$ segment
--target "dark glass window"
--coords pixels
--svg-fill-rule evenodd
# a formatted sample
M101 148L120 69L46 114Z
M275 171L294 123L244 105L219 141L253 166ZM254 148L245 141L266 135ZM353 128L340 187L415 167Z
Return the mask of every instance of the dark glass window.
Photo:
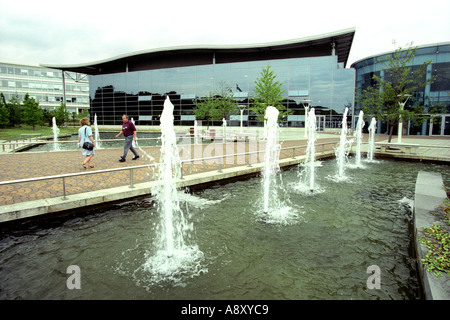
M195 99L205 97L210 93L216 91L221 83L225 83L231 90L237 104L243 104L247 106L244 115L249 117L246 125L253 126L262 124L255 120L255 115L247 109L251 104L256 79L260 76L263 67L270 65L282 85L286 99L283 103L295 113L301 113L303 109L294 98L289 99L289 92L302 92L307 95L301 99L313 99L312 105L325 114L341 113L344 109L343 104L353 103L354 80L354 69L342 69L337 63L337 57L328 57L285 59L279 60L244 62L162 69L107 75L89 76L92 113L103 114L104 124L112 124L117 125L121 123L121 113L127 113L136 119L143 115L143 121L137 124L147 124L158 125L166 95L168 95L175 107L174 112L175 124L192 125L192 117Z
M450 89L450 62L444 62L442 63L436 63L432 64L432 76L436 76L436 80L431 85L431 91L449 91Z

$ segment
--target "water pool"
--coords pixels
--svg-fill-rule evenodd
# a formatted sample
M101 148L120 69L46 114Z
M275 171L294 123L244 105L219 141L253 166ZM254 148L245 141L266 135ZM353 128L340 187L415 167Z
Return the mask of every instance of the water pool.
M152 198L127 202L104 209L43 221L27 221L11 226L0 226L0 299L419 299L418 286L411 242L411 201L414 197L415 181L419 170L441 172L446 183L450 179L450 168L444 165L382 160L364 164L364 168L352 168L345 170L350 179L344 182L335 182L329 176L335 173L336 159L325 161L316 170L316 181L321 193L301 194L292 187L298 180L297 167L282 172L285 193L296 215L287 223L268 223L260 209L261 193L261 178L257 177L212 187L192 194L181 194L181 206L194 226L195 233L192 240L203 253L202 259L187 272L157 279L141 267L153 252L159 218ZM66 272L69 265L79 265L81 277L81 290L68 290L66 283L70 275ZM379 266L381 289L367 288L368 266Z

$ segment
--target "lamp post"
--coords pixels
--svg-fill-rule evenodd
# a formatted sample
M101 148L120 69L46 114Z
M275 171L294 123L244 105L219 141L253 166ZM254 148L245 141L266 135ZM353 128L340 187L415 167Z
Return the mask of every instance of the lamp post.
M239 105L241 120L240 121L240 132L242 135L243 131L243 112L245 108L245 106L243 105Z
M301 102L304 108L305 112L305 128L304 135L306 139L308 137L307 128L307 120L309 109L310 103L313 101L311 100L302 100ZM306 106L305 104L306 102Z
M402 137L403 123L401 117L401 113L399 117L398 132L398 143L402 143ZM406 100L403 102L398 101L399 106L401 111L403 111L407 101L413 95L407 94L402 94L397 97L406 97Z

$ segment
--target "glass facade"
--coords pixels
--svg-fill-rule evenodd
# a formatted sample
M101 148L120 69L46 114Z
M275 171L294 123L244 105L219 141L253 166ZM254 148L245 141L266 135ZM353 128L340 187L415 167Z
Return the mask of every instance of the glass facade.
M64 99L63 77L62 71L35 66L9 64L5 63L0 63L0 92L4 95L7 102L11 97L17 93L21 102L27 93L37 101L42 108L53 109L59 106ZM66 106L69 112L78 112L82 109L90 108L89 97L89 85L87 75L78 74L71 72L65 72Z
M431 65L427 69L426 77L436 76L436 80L432 84L428 85L415 94L416 102L426 106L433 106L438 107L441 114L435 124L426 122L419 127L410 122L407 127L408 133L412 135L450 135L450 129L450 43L441 43L439 44L418 47L415 53L415 57L411 62L409 66L413 71L426 61L431 61ZM392 53L385 53L385 54L368 58L354 63L351 67L356 69L356 88L361 89L365 89L375 83L371 78L375 75L383 78L384 76L382 69L386 68L386 57ZM385 132L386 126L380 123L379 132Z
M276 76L276 80L282 83L285 97L284 105L293 111L285 126L304 126L304 113L303 100L312 100L311 106L316 108L316 114L325 116L327 125L331 127L338 125L338 115L342 115L345 107L353 105L355 76L355 69L345 69L342 63L338 63L337 56L321 56L323 57L296 58L212 64L109 74L89 76L91 107L91 115L97 114L98 123L102 125L121 125L121 114L127 114L134 119L137 125L158 125L166 95L168 95L175 107L174 114L175 125L192 125L195 118L193 114L194 100L206 97L209 93L217 91L222 82L232 89L236 104L246 106L244 113L244 126L263 126L262 122L256 121L256 116L248 109L251 105L255 87L255 80L260 77L263 68L269 65ZM240 114L238 111L228 119L230 125L239 125Z

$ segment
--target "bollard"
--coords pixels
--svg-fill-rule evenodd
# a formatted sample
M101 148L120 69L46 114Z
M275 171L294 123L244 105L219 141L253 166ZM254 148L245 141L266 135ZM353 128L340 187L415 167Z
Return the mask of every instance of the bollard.
M134 169L132 168L130 168L130 186L128 187L133 188L134 188L134 179L133 181L134 176L133 178L134 173Z
M63 198L61 199L66 200L67 200L66 194L66 190L65 179L64 177L62 178L63 182Z
M223 164L223 158L221 158L223 157L219 158L219 168L218 172L221 173L222 172Z
M183 166L184 162L180 162L180 179L184 179L183 174Z

